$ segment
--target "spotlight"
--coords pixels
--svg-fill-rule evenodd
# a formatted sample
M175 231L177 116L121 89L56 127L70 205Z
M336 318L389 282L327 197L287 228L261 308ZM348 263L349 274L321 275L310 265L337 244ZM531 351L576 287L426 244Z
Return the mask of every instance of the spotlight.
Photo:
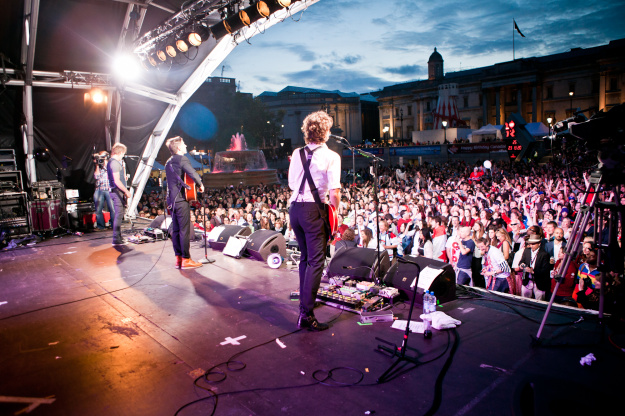
M248 8L244 9L244 11L249 17L251 24L263 18L267 18L271 13L269 7L265 1L260 0L255 3L251 4Z
M166 54L172 58L175 58L177 54L177 49L176 51L175 43L170 43L165 46L165 50Z
M175 44L177 49L181 52L187 52L189 48L189 45L186 41L186 35L183 33L176 38Z
M165 52L165 48L161 47L158 47L156 54L157 58L162 62L166 62L169 58L170 59L169 55Z
M154 53L147 55L147 60L152 67L157 67L158 65L158 61L155 53Z
M108 99L106 94L102 90L98 88L94 88L84 94L84 105L94 104L98 104L107 103Z
M227 34L232 34L246 26L250 26L251 22L249 17L244 10L240 10L239 12L212 26L210 29L216 39L220 39Z
M127 80L132 80L137 78L140 72L140 68L134 56L126 54L120 54L113 59L113 64L112 68L113 72L118 79Z
M192 31L188 33L187 38L188 42L192 45L197 47L203 42L205 42L210 37L210 32L207 27L206 27L201 24L194 26Z
M267 4L269 8L271 14L275 13L277 11L290 6L292 2L290 1L292 0L267 0Z

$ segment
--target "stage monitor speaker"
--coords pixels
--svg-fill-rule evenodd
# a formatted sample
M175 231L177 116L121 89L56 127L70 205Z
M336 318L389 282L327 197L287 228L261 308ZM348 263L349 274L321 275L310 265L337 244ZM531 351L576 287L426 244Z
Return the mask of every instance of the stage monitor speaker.
M211 248L222 251L225 247L228 241L231 236L239 236L243 237L251 235L251 229L245 226L231 225L222 225L212 230L208 236L207 235L209 245Z
M279 232L271 230L266 230L262 229L256 231L249 236L245 250L246 254L258 260L266 262L269 256L274 253L278 253L284 258L286 258L286 241L283 235Z
M443 271L425 288L418 287L417 292L417 298L414 304L423 305L423 294L425 290L433 291L438 301L442 304L456 299L456 278L454 270L450 264L436 260L421 257L405 256L404 259L417 263L421 268L422 275L427 268ZM410 287L417 274L417 267L413 264L399 260L391 267L385 277L384 282L386 285L394 287L398 289L402 297L411 301L413 296L413 288ZM418 281L416 286L420 286Z
M373 281L378 271L378 254L377 250L367 248L355 247L348 247L340 250L334 254L326 270L327 278L338 276L349 276L359 280ZM390 266L389 256L386 250L380 251L380 276L384 277Z

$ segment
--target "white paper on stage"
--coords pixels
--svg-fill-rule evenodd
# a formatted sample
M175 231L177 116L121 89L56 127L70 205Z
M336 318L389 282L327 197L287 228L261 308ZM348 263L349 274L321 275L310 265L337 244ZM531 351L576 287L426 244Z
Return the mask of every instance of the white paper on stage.
M435 269L427 266L420 272L418 284L418 288L425 290L429 290L434 279L443 272L443 269ZM416 276L411 284L411 288L415 286Z
M423 322L415 321L411 321L410 324L410 332L415 333L424 333L425 329L424 324ZM404 331L405 331L407 322L406 320L395 320L392 324L392 328L397 329Z

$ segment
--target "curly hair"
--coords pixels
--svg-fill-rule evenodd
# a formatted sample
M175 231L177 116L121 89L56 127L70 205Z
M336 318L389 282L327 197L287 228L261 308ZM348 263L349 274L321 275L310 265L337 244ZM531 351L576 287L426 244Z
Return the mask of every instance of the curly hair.
M328 137L327 137L330 130L333 125L333 119L324 111L318 111L308 115L303 121L302 130L304 134L304 139L307 144L311 143L318 144L326 142Z

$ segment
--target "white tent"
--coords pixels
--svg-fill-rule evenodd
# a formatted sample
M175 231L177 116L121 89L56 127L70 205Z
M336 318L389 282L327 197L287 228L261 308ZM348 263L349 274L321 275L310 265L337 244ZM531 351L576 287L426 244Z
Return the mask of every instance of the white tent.
M479 129L472 132L471 142L480 142L484 140L498 140L502 139L501 130L502 126L498 125L493 125L489 124L484 126Z

